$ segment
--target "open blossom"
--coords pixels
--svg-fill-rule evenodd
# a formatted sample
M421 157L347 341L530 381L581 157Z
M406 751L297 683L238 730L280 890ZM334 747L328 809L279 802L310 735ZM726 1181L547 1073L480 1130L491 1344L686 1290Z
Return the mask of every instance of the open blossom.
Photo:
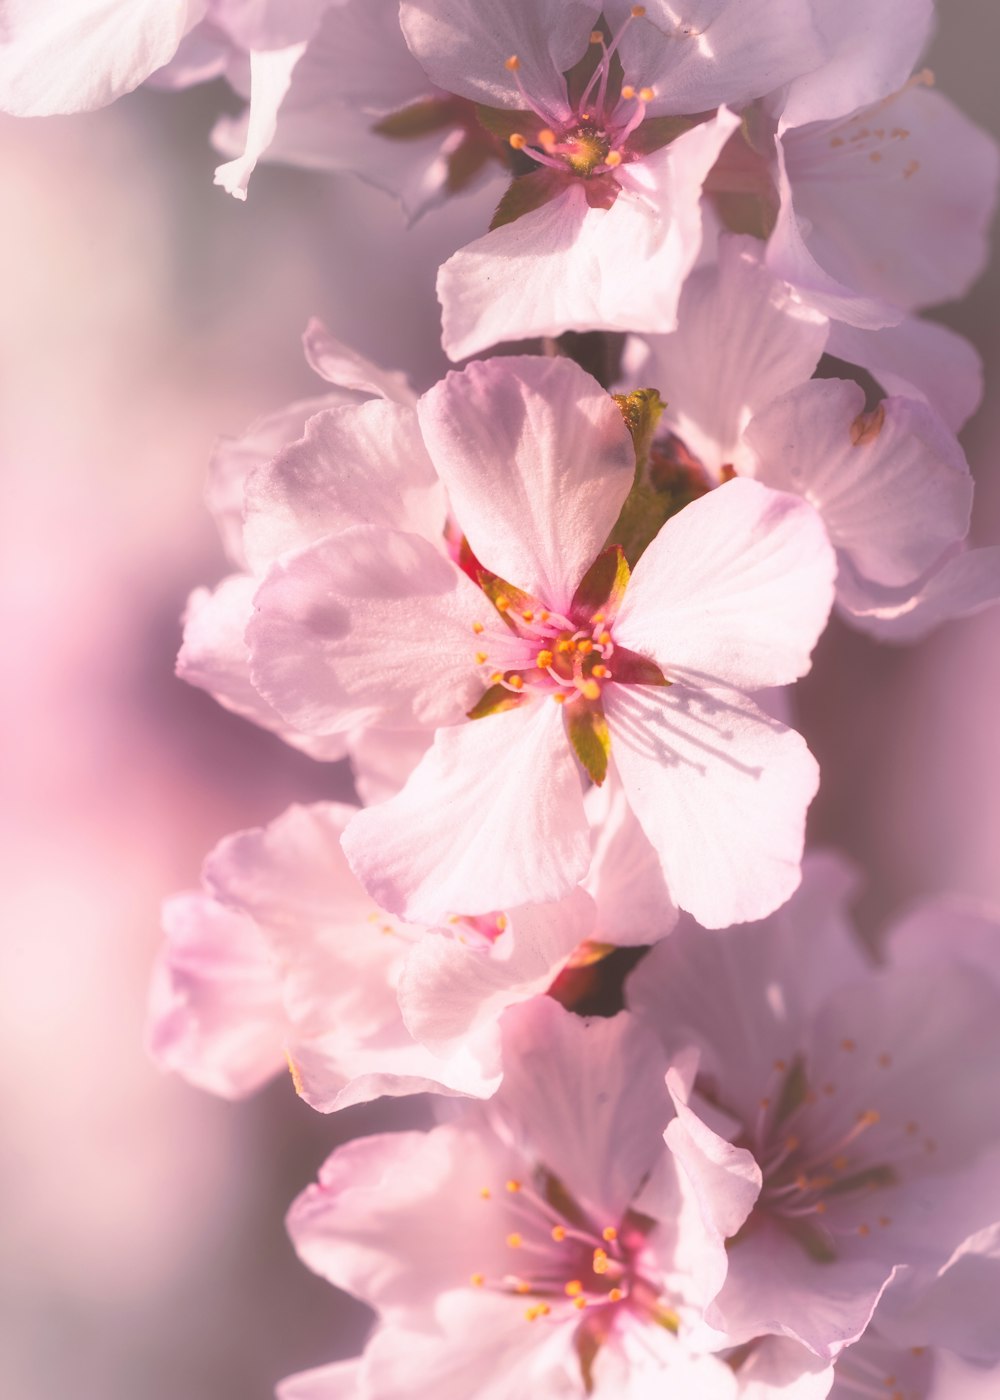
M594 903L580 890L556 906L542 906L474 919L453 916L438 932L403 924L373 905L349 870L338 841L355 808L330 803L291 808L263 829L237 833L221 841L205 863L202 892L174 896L163 911L167 940L154 979L148 1039L158 1063L225 1097L242 1097L289 1067L298 1092L316 1109L330 1111L385 1094L400 1095L429 1090L485 1096L495 1091L501 1072L497 1023L506 1007L545 991L571 953L593 931ZM397 1000L397 987L406 977L411 998L438 1011L428 1019L432 1049L409 1033ZM428 956L413 968L408 961L426 945ZM448 948L467 955L463 960L448 957Z
M718 263L693 272L682 293L677 331L630 341L627 357L627 385L656 384L667 403L649 466L650 486L668 502L682 479L696 495L734 474L750 476L774 488L799 493L819 510L838 555L837 604L853 624L906 640L947 617L964 614L1000 597L1000 573L993 550L961 551L968 529L973 487L965 457L952 432L914 386L886 398L868 413L862 389L848 381L810 379L828 342L829 322L769 271L754 240L729 236L720 239ZM892 608L900 613L901 623L873 625L872 618Z
M704 1298L726 1272L723 1246L704 1231L694 1199L663 1145L662 1128L671 1112L664 1085L665 1061L655 1041L625 1014L609 1021L583 1021L544 998L512 1012L504 1028L505 1081L487 1110L470 1105L428 1133L398 1133L357 1140L337 1150L289 1213L289 1229L300 1255L313 1270L374 1306L381 1319L360 1360L289 1379L279 1390L282 1400L331 1400L335 1396L400 1400L413 1395L413 1377L442 1400L511 1400L525 1394L639 1400L663 1387L710 1400L729 1400L737 1394L732 1370L703 1349L698 1327Z
M852 876L833 858L813 858L798 893L783 911L758 926L709 935L683 925L654 949L630 982L629 1001L668 1045L694 1045L701 1055L691 1108L703 1137L759 1166L762 1188L746 1224L729 1248L730 1273L707 1318L738 1343L769 1333L793 1339L828 1360L860 1337L898 1270L941 1268L974 1227L995 1222L995 1193L969 1193L969 1178L981 1153L997 1146L1000 1100L1000 988L966 952L949 956L950 920L937 919L935 955L923 952L876 970L853 944L844 909ZM713 1198L712 1179L694 1165L706 1202ZM905 921L896 938L907 943Z
M423 444L445 487L464 542L455 562L436 539L375 524L342 531L279 559L258 590L249 636L256 688L293 726L317 735L365 726L436 731L433 744L397 797L358 814L344 836L349 861L380 906L430 924L456 909L474 913L560 898L586 875L591 854L580 775L602 782L611 755L636 819L655 849L671 896L711 925L773 909L797 884L804 812L816 783L815 765L798 736L760 713L741 690L786 683L803 674L831 602L833 557L812 507L752 482L734 482L670 520L631 573L620 549L604 547L634 480L634 450L618 408L590 377L568 360L511 358L474 366L434 387L417 405ZM364 492L365 457L343 486L318 460L298 462L309 489ZM425 470L417 455L396 462L397 490L408 491L406 472ZM296 481L285 479L285 497L294 509Z

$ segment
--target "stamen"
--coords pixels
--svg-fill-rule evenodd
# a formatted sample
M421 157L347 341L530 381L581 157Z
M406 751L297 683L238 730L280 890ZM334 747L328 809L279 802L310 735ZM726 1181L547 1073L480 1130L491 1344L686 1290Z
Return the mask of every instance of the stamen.
M512 133L509 137L509 145L516 150L523 150L527 144L525 136L520 133Z
M473 623L472 628L473 632L478 635L482 633L485 629L482 623L477 621Z
M480 651L476 653L476 660L477 664L485 664L488 660L488 654L484 652Z
M618 1238L618 1230L613 1226L607 1226L602 1231L602 1238L607 1242L615 1242Z
M564 1287L564 1291L567 1296L572 1298L577 1297L583 1292L583 1282L577 1278L566 1283Z
M554 656L551 650L544 649L539 652L536 658L536 661L539 668L545 670L552 666L554 660Z
M514 1179L510 1179L505 1184L505 1188L508 1192L513 1194L518 1192L522 1189L522 1185L520 1181Z
M472 1274L470 1277L470 1283L472 1287L480 1288L484 1286L485 1282L485 1276L481 1273L477 1272Z
M522 1247L523 1243L523 1238L518 1232L512 1232L506 1236L506 1243L508 1247L516 1249Z

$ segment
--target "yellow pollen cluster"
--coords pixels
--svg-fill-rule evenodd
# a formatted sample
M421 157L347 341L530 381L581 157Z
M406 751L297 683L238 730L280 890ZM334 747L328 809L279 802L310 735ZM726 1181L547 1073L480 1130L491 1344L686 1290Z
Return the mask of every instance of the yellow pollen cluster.
M604 1249L598 1248L594 1250L592 1264L592 1269L595 1274L602 1275L608 1271L610 1264L610 1260L607 1253Z

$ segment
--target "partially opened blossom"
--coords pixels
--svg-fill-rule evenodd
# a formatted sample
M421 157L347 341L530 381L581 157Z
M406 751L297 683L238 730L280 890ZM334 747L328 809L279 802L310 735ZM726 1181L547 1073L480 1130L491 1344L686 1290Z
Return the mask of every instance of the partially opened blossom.
M354 808L330 803L291 808L263 829L237 833L220 843L205 862L202 891L173 897L164 908L165 944L154 981L149 1030L149 1045L159 1063L213 1092L238 1098L290 1067L298 1092L313 1106L325 1112L384 1094L407 1094L429 1089L483 1096L494 1091L501 1075L498 1022L506 1008L545 991L574 950L594 932L594 903L580 890L559 903L473 919L453 915L440 931L403 924L372 904L346 865L338 840ZM420 1014L403 1020L397 996L401 981Z
M829 608L834 558L812 507L752 482L734 482L673 518L630 573L620 547L603 548L634 480L634 450L618 408L590 377L568 360L516 358L475 365L435 386L417 406L425 449L445 486L468 552L469 572L428 537L375 524L341 531L278 560L258 591L249 636L255 686L289 723L314 736L370 726L436 731L433 745L398 796L358 815L344 838L349 860L380 906L430 924L456 909L471 913L560 898L587 873L590 854L581 778L602 782L612 754L630 806L658 856L671 897L710 924L754 916L779 904L797 884L804 812L816 782L815 766L798 736L760 713L743 692L801 676ZM348 489L316 465L312 478L327 492ZM349 489L362 491L368 463L359 461ZM417 452L399 463L407 473L422 470Z
M504 1083L487 1111L472 1104L429 1133L398 1133L357 1140L336 1151L289 1212L289 1229L301 1257L313 1270L375 1307L380 1321L355 1369L327 1368L284 1382L282 1400L324 1400L343 1395L391 1400L412 1396L414 1380L443 1400L511 1400L526 1394L637 1400L665 1387L711 1400L728 1400L737 1393L731 1368L704 1351L700 1318L705 1292L725 1271L725 1250L702 1229L699 1211L663 1144L662 1130L671 1113L663 1079L666 1063L655 1041L625 1014L608 1021L583 1021L545 998L520 1008L504 1021Z
M628 384L655 383L667 404L648 470L654 497L670 505L682 477L697 494L733 474L750 476L772 487L799 493L819 510L838 555L837 602L850 621L871 631L876 614L895 609L907 620L881 631L902 640L951 616L969 613L1000 596L1000 582L990 550L960 555L968 529L973 487L963 451L948 426L912 385L906 393L885 398L869 413L863 391L851 381L810 378L828 341L829 323L769 270L754 239L721 238L717 265L696 270L683 288L677 331L630 342L626 363Z
M761 1169L762 1186L751 1216L729 1248L730 1273L707 1318L737 1343L770 1333L796 1341L830 1360L864 1333L878 1304L901 1269L940 1270L968 1235L978 1208L983 1227L994 1224L994 1193L970 1192L969 1181L981 1154L997 1145L1000 1116L1000 999L997 985L948 951L948 925L938 924L939 956L875 969L852 942L844 905L852 887L851 873L829 857L808 862L802 887L785 909L760 925L709 935L683 924L652 952L631 980L629 1000L669 1047L691 1044L702 1053L689 1114L701 1103L700 1132L719 1149L744 1154ZM686 1156L707 1204L717 1195L710 1177Z

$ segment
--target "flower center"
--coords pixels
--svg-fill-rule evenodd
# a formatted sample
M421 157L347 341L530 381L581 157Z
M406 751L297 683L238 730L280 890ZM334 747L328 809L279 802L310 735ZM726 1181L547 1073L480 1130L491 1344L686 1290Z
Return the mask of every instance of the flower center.
M483 623L475 623L474 632L483 643L475 653L475 663L489 688L498 687L515 695L546 695L561 705L579 699L598 701L603 684L613 678L611 662L615 650L610 626L602 610L580 623L546 608L535 606L524 596L516 598L487 584L484 589L506 623L506 634L498 630L487 638Z
M655 94L651 88L620 85L613 76L615 61L622 38L631 23L646 14L644 5L634 5L615 35L609 40L601 30L594 30L590 37L591 46L600 50L596 65L579 98L557 110L528 92L520 78L520 59L515 53L505 61L525 105L542 123L537 130L513 133L509 139L511 146L542 166L588 178L604 174L636 156L628 141L645 118L647 106Z
M776 1060L753 1124L748 1126L743 1143L752 1150L761 1167L764 1183L752 1220L766 1216L792 1235L811 1257L822 1263L835 1259L848 1238L865 1238L892 1225L884 1193L899 1183L901 1170L914 1158L932 1155L937 1147L914 1120L895 1122L872 1105L854 1111L850 1103L862 1086L852 1070L860 1048L854 1040L845 1037L838 1048L842 1063L814 1087L808 1076L804 1056ZM889 1070L893 1058L883 1051L876 1058L875 1072ZM851 1076L846 1093L838 1086L846 1071Z
M627 1213L622 1221L601 1226L594 1223L555 1177L541 1169L535 1183L510 1178L501 1186L484 1186L479 1193L500 1246L499 1257L509 1266L492 1275L478 1271L470 1277L471 1286L525 1297L525 1319L532 1323L546 1317L558 1322L577 1312L599 1308L607 1319L622 1305L643 1314L676 1332L680 1320L636 1268L645 1241L640 1222Z

